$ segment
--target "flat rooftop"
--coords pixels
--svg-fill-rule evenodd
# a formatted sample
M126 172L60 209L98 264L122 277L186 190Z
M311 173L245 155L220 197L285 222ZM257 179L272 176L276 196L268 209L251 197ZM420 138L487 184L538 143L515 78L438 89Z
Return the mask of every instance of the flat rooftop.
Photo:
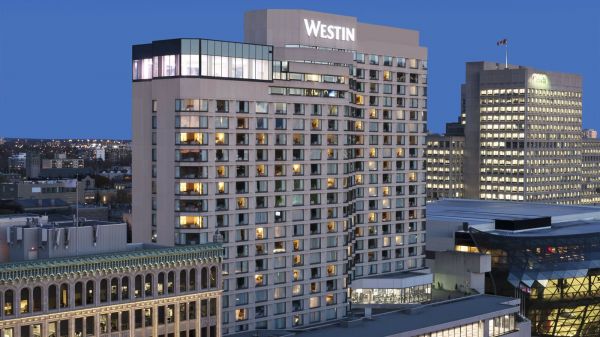
M472 225L493 223L497 219L509 220L526 219L544 217L552 217L552 223L573 221L580 220L600 220L600 207L588 206L560 205L536 203L524 202L500 201L477 200L461 199L443 199L427 204L427 215L428 219L439 220L467 222Z
M407 271L403 272L387 273L385 274L368 276L366 277L361 277L357 279L399 279L410 278L418 276L421 276L426 275L422 272L420 273L417 271Z
M550 227L515 232L503 230L492 230L488 233L505 236L522 237L534 237L538 238L543 237L559 236L600 234L600 220L596 221L579 221L563 222L556 224L554 224Z
M509 312L518 312L519 307L515 299L492 295L477 295L421 306L416 309L390 312L378 315L374 315L372 320L362 320L352 324L348 327L344 327L337 322L327 326L316 327L310 330L296 332L288 334L300 337L328 337L333 336L356 337L381 337L410 332L431 327L428 332L437 331L436 326L463 320L467 322L475 322L483 318L489 318L505 314ZM268 332L253 331L234 335L235 337L250 336L270 336Z
M38 214L32 213L15 213L13 214L0 214L0 219L12 219L19 220L17 219L36 218L40 218L44 216Z

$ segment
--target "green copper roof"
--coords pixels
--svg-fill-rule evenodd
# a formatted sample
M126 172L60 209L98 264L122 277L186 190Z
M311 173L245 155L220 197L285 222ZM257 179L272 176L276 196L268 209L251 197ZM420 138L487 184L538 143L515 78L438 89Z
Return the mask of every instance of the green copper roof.
M0 282L14 281L23 278L64 277L70 274L99 272L104 271L115 271L124 268L152 267L170 263L202 263L220 261L223 255L221 244L215 243L208 244L168 247L156 247L140 246L130 250L111 253L60 258L26 261L0 264Z

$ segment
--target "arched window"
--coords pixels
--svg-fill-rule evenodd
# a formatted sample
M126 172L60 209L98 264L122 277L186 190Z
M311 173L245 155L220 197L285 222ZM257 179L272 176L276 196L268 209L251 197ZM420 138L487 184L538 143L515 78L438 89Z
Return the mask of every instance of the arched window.
M165 276L164 272L160 272L158 275L157 293L160 297L160 295L164 295L165 291Z
M38 286L33 289L33 311L36 312L42 311L42 288Z
M22 290L21 288L20 299L20 312L21 314L30 312L29 303L29 296L30 292L28 288L23 288Z
M201 289L207 289L208 287L208 269L204 267L201 271Z
M152 296L152 291L153 293L152 287L152 283L153 279L152 274L147 274L145 278L144 291L145 289L145 296Z
M75 285L75 306L82 306L83 304L83 283L81 282L77 282Z
M50 285L48 289L48 309L51 310L57 309L57 286L55 285Z
M100 302L103 303L108 302L108 280L106 279L102 279L100 283Z
M175 276L173 271L172 271L168 273L167 288L168 295L174 293L174 285L175 281L174 280Z
M111 301L118 301L118 278L113 278L111 281L110 291L111 293Z
M179 292L186 292L187 290L187 272L186 270L182 270L180 271L180 275L179 284L180 284L179 288Z
M86 282L86 305L89 305L94 304L95 294L94 285L94 281L90 280Z
M137 275L135 278L134 291L134 298L141 298L142 296L142 277L141 275Z
M122 278L121 283L121 299L129 299L129 278L126 276Z
M67 283L63 283L60 287L60 307L63 308L67 308L69 305L69 287Z
M4 294L4 300L5 298L4 307L4 315L13 315L14 313L14 291L12 290L6 290Z
M197 269L193 268L190 270L189 281L189 290L191 291L195 291L196 289L196 270Z
M216 288L217 286L217 268L214 266L210 268L210 287L212 288Z

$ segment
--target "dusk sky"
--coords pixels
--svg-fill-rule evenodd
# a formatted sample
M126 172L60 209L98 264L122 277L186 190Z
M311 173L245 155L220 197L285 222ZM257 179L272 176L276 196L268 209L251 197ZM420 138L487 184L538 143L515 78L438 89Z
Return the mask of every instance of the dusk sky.
M583 127L600 128L600 1L519 1L509 0L493 2L471 1L320 1L126 1L0 0L0 137L61 138L131 138L131 45L169 38L186 37L200 37L236 41L243 40L243 15L246 10L269 8L291 8L308 9L358 17L359 21L419 30L422 45L429 48L429 130L443 131L444 123L458 118L460 85L464 79L464 62L483 60L504 62L504 49L495 45L498 39L507 38L509 42L509 62L545 70L576 73L584 76Z

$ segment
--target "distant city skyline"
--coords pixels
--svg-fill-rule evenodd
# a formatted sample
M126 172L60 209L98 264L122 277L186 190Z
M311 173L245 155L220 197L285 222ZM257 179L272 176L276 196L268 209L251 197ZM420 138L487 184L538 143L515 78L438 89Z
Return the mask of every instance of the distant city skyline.
M600 89L600 42L600 4L579 2L537 1L525 3L509 0L501 3L483 4L474 1L448 2L391 3L376 1L368 3L309 3L294 1L279 1L183 2L171 5L170 9L137 1L124 3L113 1L92 4L69 1L44 2L40 1L0 3L0 65L0 137L39 138L131 138L131 45L145 41L186 36L242 41L242 20L244 11L263 8L289 8L308 9L358 17L361 22L370 22L419 30L421 43L429 49L429 130L442 133L445 123L455 119L459 111L460 85L464 80L465 62L479 60L504 62L504 48L496 46L496 41L507 38L509 47L509 63L562 72L576 73L583 77L583 128L600 128L600 98L593 94Z

